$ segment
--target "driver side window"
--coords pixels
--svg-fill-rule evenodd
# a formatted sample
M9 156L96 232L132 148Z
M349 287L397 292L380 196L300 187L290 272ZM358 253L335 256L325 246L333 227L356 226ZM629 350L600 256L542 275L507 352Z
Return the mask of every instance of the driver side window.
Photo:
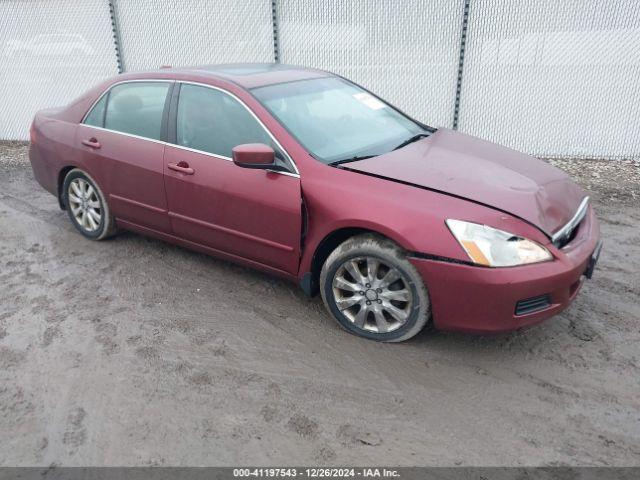
M232 157L232 148L238 145L250 143L261 143L271 146L277 153L277 148L265 130L243 105L232 97L218 90L202 86L187 84L181 84L177 110L176 140L178 145L230 158Z

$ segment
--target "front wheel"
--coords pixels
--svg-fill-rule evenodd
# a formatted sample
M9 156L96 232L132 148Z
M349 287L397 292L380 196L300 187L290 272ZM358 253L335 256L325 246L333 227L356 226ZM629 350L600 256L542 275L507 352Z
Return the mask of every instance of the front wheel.
M388 342L399 342L411 338L421 331L430 318L430 304L427 290L417 270L406 258L405 252L395 243L387 239L371 234L366 234L350 238L337 247L329 256L325 262L320 275L321 294L326 307L332 315L346 330L357 335L374 340Z

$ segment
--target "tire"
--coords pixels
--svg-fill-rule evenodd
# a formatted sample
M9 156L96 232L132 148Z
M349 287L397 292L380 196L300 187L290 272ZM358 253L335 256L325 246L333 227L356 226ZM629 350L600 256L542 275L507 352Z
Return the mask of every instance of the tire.
M414 336L422 330L430 319L431 309L427 288L415 267L407 260L405 251L391 240L372 234L364 234L350 238L338 246L327 258L322 268L320 276L320 287L322 298L326 308L342 327L356 335L381 342L398 342L406 340Z
M65 177L61 192L62 202L65 206L70 219L75 228L84 236L92 240L103 240L116 233L115 220L112 215L103 193L95 181L85 172L79 169L73 169Z

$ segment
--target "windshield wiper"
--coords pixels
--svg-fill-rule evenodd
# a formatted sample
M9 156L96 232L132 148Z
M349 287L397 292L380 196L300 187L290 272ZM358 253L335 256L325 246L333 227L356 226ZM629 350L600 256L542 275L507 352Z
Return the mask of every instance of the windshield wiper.
M430 133L420 133L413 136L400 144L393 149L394 151L402 148L424 137L426 137L430 136Z
M338 160L328 163L329 166L337 166L346 163L348 163L371 158L376 156L378 155L365 155L361 156L356 156L344 159Z

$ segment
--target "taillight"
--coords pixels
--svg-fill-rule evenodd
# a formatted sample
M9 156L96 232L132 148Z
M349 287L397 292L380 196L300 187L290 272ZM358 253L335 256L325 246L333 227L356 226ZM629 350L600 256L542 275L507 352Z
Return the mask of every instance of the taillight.
M31 143L35 143L36 138L35 131L35 122L32 122L29 132L30 134L30 141Z

